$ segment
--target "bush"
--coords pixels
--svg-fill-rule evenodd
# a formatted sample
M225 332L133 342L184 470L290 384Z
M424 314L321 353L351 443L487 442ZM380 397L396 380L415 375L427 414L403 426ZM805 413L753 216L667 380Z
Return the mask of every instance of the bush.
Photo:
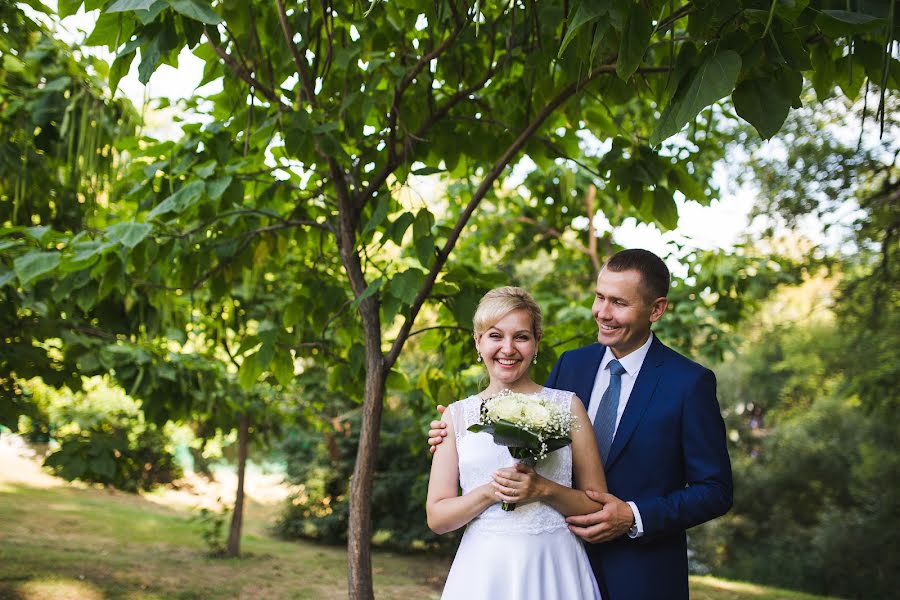
M59 439L60 448L46 457L44 464L64 479L103 484L127 491L149 490L157 485L170 482L182 475L173 454L167 450L168 438L157 428L145 425L138 429L132 429L123 423L104 422L73 432Z
M349 514L349 485L358 441L359 417L357 412L333 430L319 433L297 432L287 440L283 448L287 458L288 476L294 483L301 485L301 491L290 499L276 526L276 530L282 537L311 539L332 543L346 542ZM427 528L425 510L430 461L424 442L426 428L414 418L388 411L384 418L376 464L372 503L374 544L400 550L417 548L453 549L457 540L455 535L437 536Z

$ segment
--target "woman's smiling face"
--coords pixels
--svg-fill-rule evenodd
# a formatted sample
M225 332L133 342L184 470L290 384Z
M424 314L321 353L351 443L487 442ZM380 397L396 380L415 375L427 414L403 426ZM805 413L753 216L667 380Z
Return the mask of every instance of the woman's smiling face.
M476 348L483 359L491 381L489 388L497 388L497 392L505 387L514 391L518 383L532 383L527 375L530 364L537 351L538 340L534 336L531 317L527 311L518 309L508 313L485 331L476 340Z

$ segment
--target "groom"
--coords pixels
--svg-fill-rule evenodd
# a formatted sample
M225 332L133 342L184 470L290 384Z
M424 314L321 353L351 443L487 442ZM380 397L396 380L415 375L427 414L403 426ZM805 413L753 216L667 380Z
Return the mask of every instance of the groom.
M714 373L663 345L651 332L651 325L662 317L668 306L669 271L661 259L649 251L635 249L618 252L605 263L598 277L592 312L598 326L598 343L567 352L558 359L545 385L574 392L584 402L594 427L604 464L609 493L585 492L604 506L599 512L567 518L573 533L586 541L588 554L605 600L676 600L689 598L686 529L726 513L731 506L733 487L724 426L718 406ZM429 443L440 443L439 424L434 422Z

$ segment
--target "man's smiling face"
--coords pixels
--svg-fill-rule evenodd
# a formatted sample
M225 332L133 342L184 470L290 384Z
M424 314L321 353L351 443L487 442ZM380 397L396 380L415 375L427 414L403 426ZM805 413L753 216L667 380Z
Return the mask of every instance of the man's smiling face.
M650 299L646 297L640 274L637 270L614 271L604 268L598 277L594 302L592 306L592 313L598 325L598 341L609 347L617 358L625 356L643 345L649 337L651 324L661 317L668 305L665 297Z

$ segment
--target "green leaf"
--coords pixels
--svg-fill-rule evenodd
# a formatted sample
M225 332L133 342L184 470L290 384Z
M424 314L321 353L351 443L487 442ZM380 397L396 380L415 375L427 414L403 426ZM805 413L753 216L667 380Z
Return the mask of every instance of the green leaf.
M58 0L57 5L57 11L60 18L64 18L76 14L84 1L82 0Z
M434 239L431 232L434 220L430 212L426 209L422 209L417 213L413 226L413 238L416 255L420 263L425 267L429 267L433 259L435 246Z
M653 195L653 215L658 224L668 231L674 230L677 226L678 222L678 217L677 206L670 191L661 186L657 186L654 190Z
M116 0L102 12L107 13L111 13L132 11L141 10L148 10L153 5L156 0Z
M201 199L205 190L205 183L201 180L193 180L165 199L148 214L148 219L153 219L169 212L181 213L195 204Z
M372 215L364 227L360 235L364 238L368 237L370 233L374 231L382 222L386 216L392 200L388 194L384 194L379 198L375 209Z
M404 304L411 305L419 291L425 279L425 273L418 269L409 269L395 275L391 278L388 290L389 293L403 302Z
M623 80L629 79L639 66L646 51L653 32L652 18L641 3L632 4L621 40L616 68L617 75Z
M710 56L696 69L691 77L682 83L672 100L665 108L650 138L651 145L655 146L681 130L683 126L694 119L703 109L731 93L734 89L741 66L741 58L735 51L727 50L722 53Z
M436 167L423 167L410 171L414 175L421 176L425 176L444 172L444 170Z
M363 301L378 291L385 282L384 277L379 277L370 283L360 296L351 304L351 309L356 310L361 303Z
M415 220L414 214L408 212L404 212L388 226L386 234L396 245L401 245L406 231Z
M250 390L257 381L263 370L255 352L245 358L240 367L238 377L240 386L245 390Z
M780 130L791 108L791 99L779 83L774 77L764 79L748 79L740 83L734 91L732 97L737 114L754 126L760 136L764 139L769 139Z
M580 28L589 23L599 19L608 13L610 4L609 0L582 0L572 14L570 14L567 30L560 47L557 57L561 57L574 36Z
M206 194L211 200L216 201L219 199L232 182L233 177L230 175L207 181L206 184Z
M223 22L222 17L214 11L208 3L201 0L168 0L170 4L175 11L192 19L211 25L216 25Z
M122 77L128 74L130 67L137 54L133 51L123 55L118 55L114 60L110 68L109 75L109 85L112 94L114 94Z
M292 357L289 351L277 351L273 357L271 365L271 369L279 383L283 386L287 386L293 381L294 375L294 366Z
M14 269L19 279L21 285L25 285L53 271L59 264L61 260L61 254L58 252L51 252L33 251L18 258L14 262Z
M819 13L814 21L824 35L835 40L879 30L887 26L888 20L871 14L839 10L826 10Z
M25 64L13 55L7 53L3 55L3 70L10 73L22 73L25 69Z
M7 268L0 263L0 287L4 286L11 281L16 277L15 271Z
M41 244L45 244L52 236L53 232L52 228L48 226L35 226L26 228L25 231L26 235Z
M140 223L132 221L128 221L115 224L107 229L107 236L110 240L121 244L132 249L144 239L153 229L152 225L145 223Z
M688 199L703 203L707 200L704 186L689 174L680 166L676 166L670 170L667 178L669 187L680 190L684 195Z
M823 101L831 95L835 84L835 62L831 54L831 50L828 45L821 43L813 45L810 58L813 66L812 77L812 84L819 102Z

